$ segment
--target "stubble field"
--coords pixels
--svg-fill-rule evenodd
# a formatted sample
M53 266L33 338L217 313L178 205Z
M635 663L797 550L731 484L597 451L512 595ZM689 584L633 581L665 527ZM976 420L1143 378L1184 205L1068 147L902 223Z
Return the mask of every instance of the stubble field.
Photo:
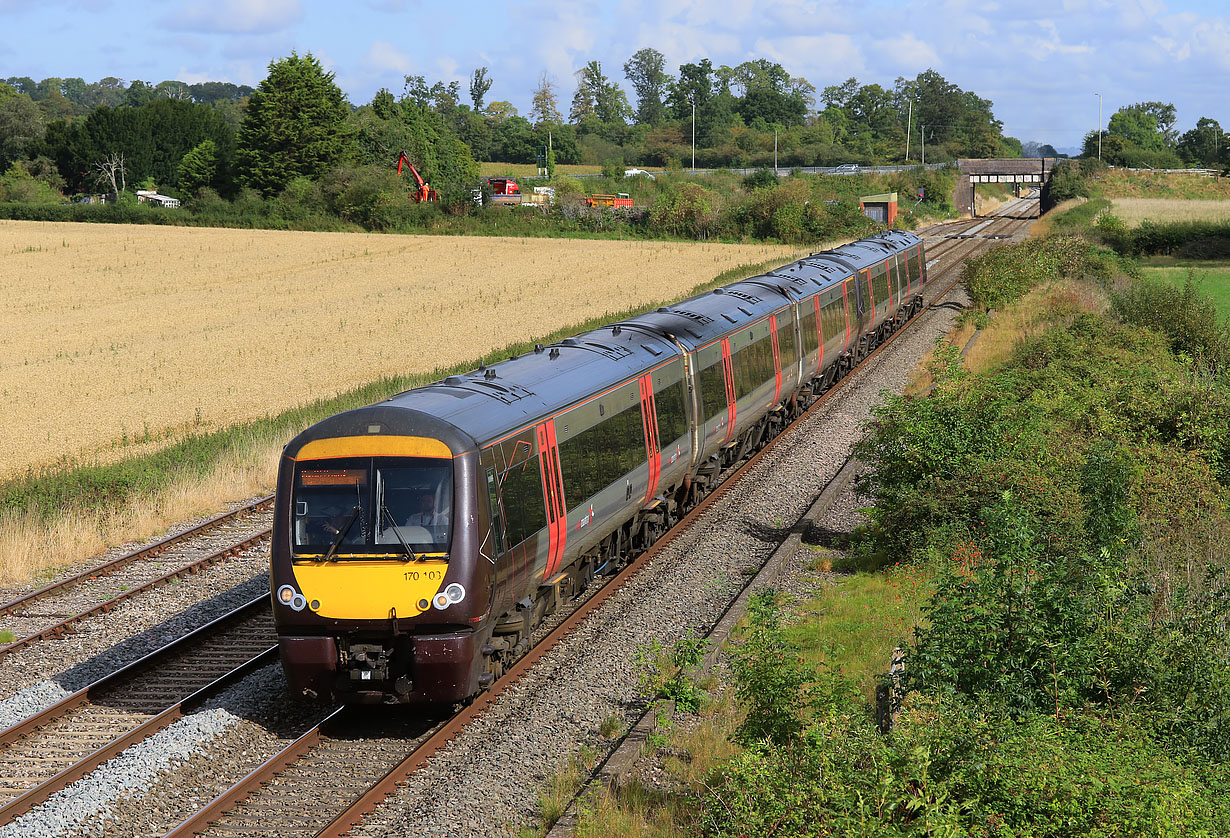
M273 413L393 374L441 369L603 314L672 298L738 265L796 258L796 249L782 246L316 233L2 221L0 225L0 388L0 479L58 462L112 460L137 443L157 445L198 428L214 428Z

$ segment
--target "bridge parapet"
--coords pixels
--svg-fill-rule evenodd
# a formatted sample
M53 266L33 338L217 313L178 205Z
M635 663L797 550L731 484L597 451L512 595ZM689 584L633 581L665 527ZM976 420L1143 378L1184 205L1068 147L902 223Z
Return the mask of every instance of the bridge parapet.
M977 184L996 183L1005 183L1018 185L1026 185L1042 187L1049 179L1054 165L1059 161L1055 158L994 158L990 159L960 159L957 163L960 174L953 194L953 204L958 212L972 214L974 209L974 194Z

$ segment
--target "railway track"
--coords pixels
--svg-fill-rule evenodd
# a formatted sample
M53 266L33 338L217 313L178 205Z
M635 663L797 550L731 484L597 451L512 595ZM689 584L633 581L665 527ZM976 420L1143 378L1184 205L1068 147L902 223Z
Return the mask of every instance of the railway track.
M381 722L338 710L266 761L167 834L168 838L204 834L224 836L250 835L276 822L278 835L343 836L370 811L521 678L559 642L648 565L662 551L697 522L721 498L773 450L781 434L727 475L724 481L649 549L580 603L485 692L455 715L442 719L410 720L389 718ZM958 240L932 267L931 281L948 280L919 314L874 349L861 363L875 358L927 310L939 303L960 280L952 275L966 255L989 244L986 238ZM996 219L996 226L1006 236L1015 235L1029 223L1026 219ZM841 386L840 382L821 397L796 422L811 416ZM346 766L349 789L329 780L339 775L339 766ZM350 789L365 783L368 788L357 795Z
M231 512L217 516L199 525L145 547L109 560L0 605L0 628L10 631L16 639L0 646L0 657L43 640L61 636L73 630L76 624L90 617L107 612L124 602L184 576L197 573L210 565L221 562L260 545L270 536L270 528L259 523L262 516L268 517L274 498L269 495ZM253 533L253 524L260 528Z
M258 598L24 720L0 732L0 826L20 816L129 747L149 737L195 709L254 670L276 660L276 638L268 595Z

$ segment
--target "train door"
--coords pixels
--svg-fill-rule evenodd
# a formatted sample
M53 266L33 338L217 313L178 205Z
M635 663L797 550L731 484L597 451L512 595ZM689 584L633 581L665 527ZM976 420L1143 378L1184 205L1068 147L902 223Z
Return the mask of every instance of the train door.
M539 581L544 583L553 576L560 566L567 538L568 532L558 445L556 439L554 420L548 420L536 427L538 444L542 466L540 470L546 509L548 536L548 550L546 563Z
M734 380L731 349L729 339L725 338L721 340L722 358L722 364L726 389L727 409L727 422L724 442L728 444L732 439L734 435L737 412L737 397Z
M642 423L644 434L648 467L647 489L644 500L646 505L651 503L657 491L661 470L662 457L652 375L644 375L639 380L640 397L642 410Z
M774 388L771 406L777 405L780 399L783 378L779 336L778 323L776 315L770 315L769 321L770 327L770 335L774 375Z

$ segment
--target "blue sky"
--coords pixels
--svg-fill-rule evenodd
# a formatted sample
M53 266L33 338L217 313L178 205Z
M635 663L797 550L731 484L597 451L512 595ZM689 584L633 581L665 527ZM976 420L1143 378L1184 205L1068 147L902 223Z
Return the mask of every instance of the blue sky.
M1103 121L1120 106L1153 99L1175 103L1181 131L1208 115L1230 128L1230 4L1208 0L1036 0L1032 2L977 0L730 0L721 3L692 0L438 2L407 0L165 0L156 4L123 0L0 0L0 76L103 78L260 83L269 62L293 51L313 53L330 69L353 103L367 102L381 86L400 94L406 73L462 82L464 102L471 69L487 65L494 82L486 101L508 100L525 114L536 79L545 70L556 80L565 113L575 87L573 72L589 60L600 59L607 74L626 86L621 66L638 48L653 47L665 54L669 70L707 56L718 66L766 56L820 88L852 77L890 87L897 76L911 77L928 68L991 101L1009 136L1073 147L1098 123L1098 92L1103 94Z

